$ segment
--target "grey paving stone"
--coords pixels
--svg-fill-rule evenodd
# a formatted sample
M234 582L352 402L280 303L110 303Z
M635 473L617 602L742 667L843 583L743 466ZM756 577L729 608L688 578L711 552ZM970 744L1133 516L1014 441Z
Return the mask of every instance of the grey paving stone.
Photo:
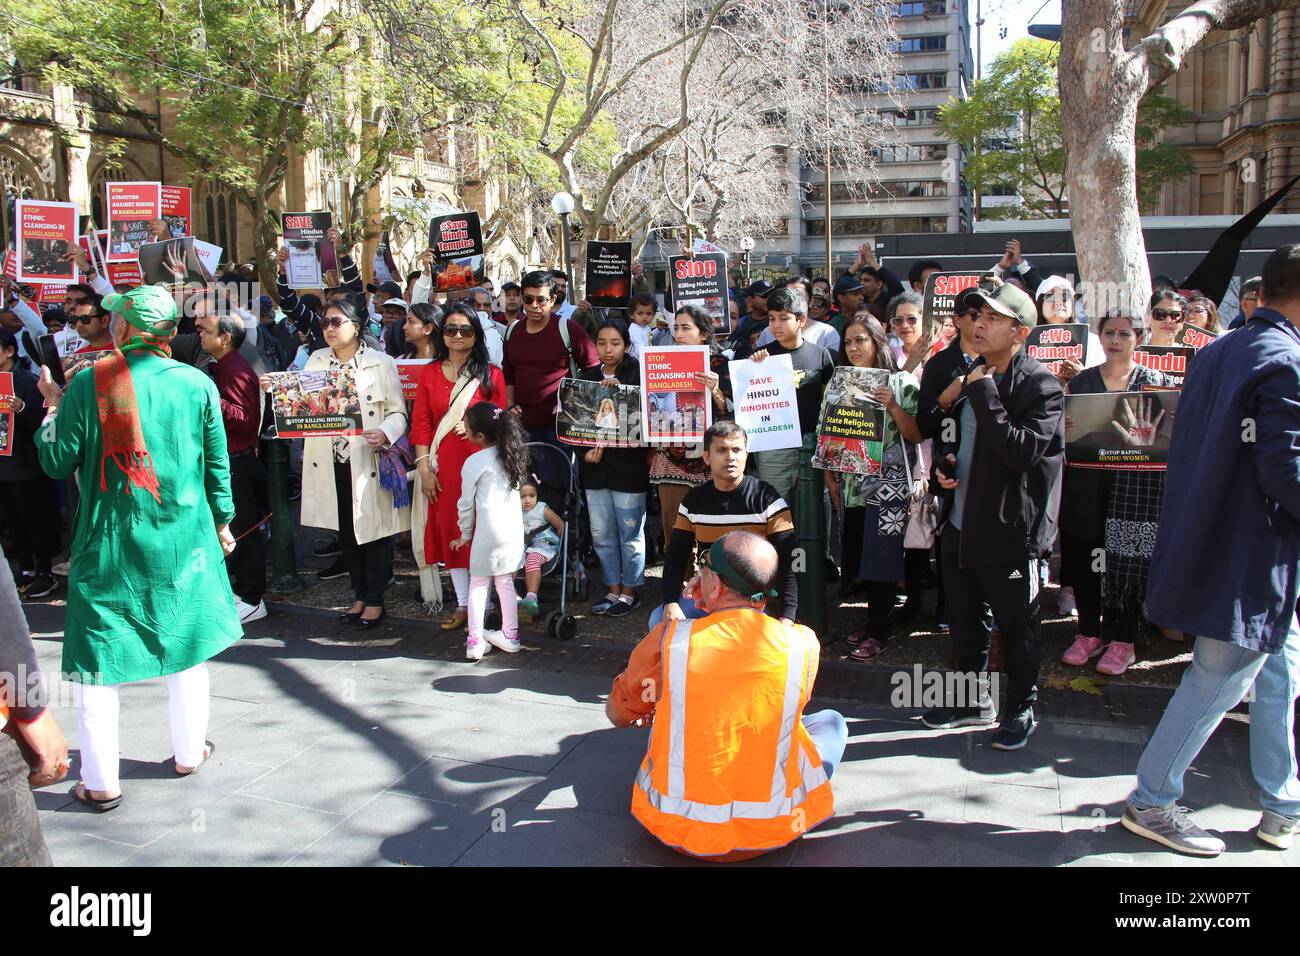
M810 832L799 841L793 862L794 866L835 866L839 867L892 866L951 866L957 863L956 844L946 833L935 829L936 825L923 821L906 819L875 825L860 824L841 820L837 817Z
M438 802L456 804L478 812L510 807L545 779L537 775L524 773L510 769L434 756L427 759L397 781L386 791Z
M642 728L608 728L587 734L554 768L545 778L528 789L526 798L547 808L579 808L585 811L624 817L629 816L632 790L637 771L645 755L649 730Z
M120 865L139 848L124 844L73 828L48 826L42 813L43 834L54 866L59 867L75 866L82 867L114 867Z
M510 689L525 687L542 676L540 672L519 669L478 666L468 662L452 665L455 670L434 678L426 684L402 691L396 699L424 706L444 706L464 711L477 711L496 708L502 701L509 700L504 693Z
M993 781L972 775L968 783L965 801L965 821L969 823L981 823L1025 830L1061 830L1061 808L1059 794L1055 788L1016 785L1002 780Z
M528 808L521 805L509 814L509 824L504 832L489 831L483 834L455 863L459 866L588 866L619 865L625 863L644 834L643 828L629 816L623 818L571 809L549 808Z
M339 816L235 793L199 810L186 824L178 826L143 848L135 850L122 863L131 866L269 866L284 864L296 853L310 845L339 823Z
M504 693L505 697L543 704L593 708L603 711L611 684L610 679L584 674L570 674L550 672L541 674L538 678L522 687L508 689Z
M449 866L486 833L490 835L494 820L503 819L488 810L477 810L462 805L435 802L400 793L386 792L378 795L294 856L290 862L291 866Z
M244 720L237 719L224 724L209 735L225 755L235 757L243 761L270 769L276 768L321 741L320 735L272 728L254 724Z

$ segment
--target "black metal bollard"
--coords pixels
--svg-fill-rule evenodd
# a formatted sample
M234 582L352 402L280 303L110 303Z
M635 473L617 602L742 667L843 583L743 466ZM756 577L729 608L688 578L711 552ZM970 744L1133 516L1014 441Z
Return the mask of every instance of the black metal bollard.
M823 641L826 622L826 574L825 557L827 532L823 507L824 480L821 471L811 464L816 445L816 434L805 435L799 458L798 483L796 491L795 518L798 546L795 565L798 570L799 604L799 620L816 632Z
M268 489L271 511L271 575L267 589L274 594L290 594L302 589L303 584L297 573L294 539L294 529L288 490L290 455L288 441L268 438L263 444L264 460L268 475Z

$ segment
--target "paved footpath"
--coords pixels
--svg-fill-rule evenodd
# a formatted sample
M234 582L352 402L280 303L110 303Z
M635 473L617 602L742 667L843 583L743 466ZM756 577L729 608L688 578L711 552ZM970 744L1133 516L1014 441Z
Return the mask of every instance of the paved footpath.
M213 663L210 735L218 752L192 779L173 777L163 681L128 686L122 690L121 727L124 802L109 814L94 814L67 794L78 773L76 711L56 710L75 757L69 781L36 793L44 833L57 865L700 865L662 847L629 816L630 790L648 732L610 728L603 714L603 698L631 644L538 642L515 657L495 652L477 666L456 658L464 645L411 622L395 622L365 645L329 615L281 605ZM814 706L835 706L849 718L851 738L834 780L836 816L794 846L747 865L1297 865L1300 848L1282 852L1265 848L1249 832L1259 821L1243 720L1225 721L1188 777L1187 805L1229 845L1217 861L1195 860L1162 851L1123 830L1118 823L1138 755L1163 704L1144 695L1146 723L1104 715L1081 718L1062 695L1044 700L1039 729L1025 750L1008 755L989 748L990 730L926 731L913 711L891 709L879 692L847 699L866 667L846 673L824 670ZM58 670L62 607L28 605L43 668Z

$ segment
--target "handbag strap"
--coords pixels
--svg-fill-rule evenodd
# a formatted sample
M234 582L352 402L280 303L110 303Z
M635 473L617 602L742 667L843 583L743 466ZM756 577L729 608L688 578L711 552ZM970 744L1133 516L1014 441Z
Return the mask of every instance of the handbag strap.
M437 450L442 440L463 417L469 402L479 389L480 381L476 378L463 379L452 394L448 409L438 424L430 449L430 457L431 467L436 471Z

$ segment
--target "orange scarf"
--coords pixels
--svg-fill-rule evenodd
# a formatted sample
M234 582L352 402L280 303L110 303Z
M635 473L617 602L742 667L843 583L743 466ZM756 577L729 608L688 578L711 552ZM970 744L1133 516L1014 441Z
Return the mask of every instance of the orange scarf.
M106 467L110 458L127 477L126 494L131 494L132 484L145 489L161 504L159 481L144 439L136 395L129 367L125 355L119 352L96 363L93 369L98 413L102 436L101 491L107 491ZM146 350L165 355L169 351L166 343L151 335L136 336L122 351Z

